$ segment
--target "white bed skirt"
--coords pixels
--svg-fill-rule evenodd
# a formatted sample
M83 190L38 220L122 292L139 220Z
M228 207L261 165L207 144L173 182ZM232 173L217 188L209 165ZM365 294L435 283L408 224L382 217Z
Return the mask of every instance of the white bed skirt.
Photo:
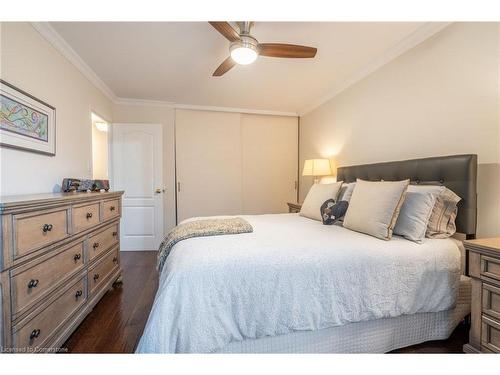
M447 339L458 325L470 312L471 290L470 278L462 276L460 281L459 294L455 309L434 313L423 313L349 324L316 331L295 332L287 335L246 340L239 342L232 342L223 348L219 353L382 353L428 341Z

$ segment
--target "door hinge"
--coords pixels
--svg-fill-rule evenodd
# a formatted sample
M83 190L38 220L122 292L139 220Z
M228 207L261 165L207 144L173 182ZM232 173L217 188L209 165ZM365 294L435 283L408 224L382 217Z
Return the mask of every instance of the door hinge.
M177 182L177 191L180 192L181 190L181 183L179 182Z

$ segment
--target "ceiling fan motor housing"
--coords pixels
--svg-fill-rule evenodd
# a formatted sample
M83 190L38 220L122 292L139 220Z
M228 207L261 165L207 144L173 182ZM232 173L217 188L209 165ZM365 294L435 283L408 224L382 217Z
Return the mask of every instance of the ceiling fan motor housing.
M249 35L240 35L240 40L238 41L232 42L230 45L230 52L237 48L248 48L254 50L257 54L259 53L258 42L255 38Z

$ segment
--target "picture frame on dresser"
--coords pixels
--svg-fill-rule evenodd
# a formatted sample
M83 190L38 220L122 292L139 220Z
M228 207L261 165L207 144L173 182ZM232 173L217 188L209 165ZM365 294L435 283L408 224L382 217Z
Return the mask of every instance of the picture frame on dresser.
M120 225L122 191L114 192L75 192L2 197L0 201L0 276L1 296L0 311L1 321L0 352L11 353L54 352L64 352L62 345L109 289L121 278L119 229Z
M0 80L0 147L4 147L22 150L52 156L56 156L56 108L39 99L25 91L1 79Z

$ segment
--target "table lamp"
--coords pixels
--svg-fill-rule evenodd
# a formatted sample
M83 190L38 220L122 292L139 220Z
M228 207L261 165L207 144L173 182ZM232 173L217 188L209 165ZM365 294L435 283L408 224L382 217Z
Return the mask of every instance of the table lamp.
M314 183L319 183L320 179L319 176L325 176L332 175L331 165L329 159L309 159L305 160L302 175L305 176L314 176Z

